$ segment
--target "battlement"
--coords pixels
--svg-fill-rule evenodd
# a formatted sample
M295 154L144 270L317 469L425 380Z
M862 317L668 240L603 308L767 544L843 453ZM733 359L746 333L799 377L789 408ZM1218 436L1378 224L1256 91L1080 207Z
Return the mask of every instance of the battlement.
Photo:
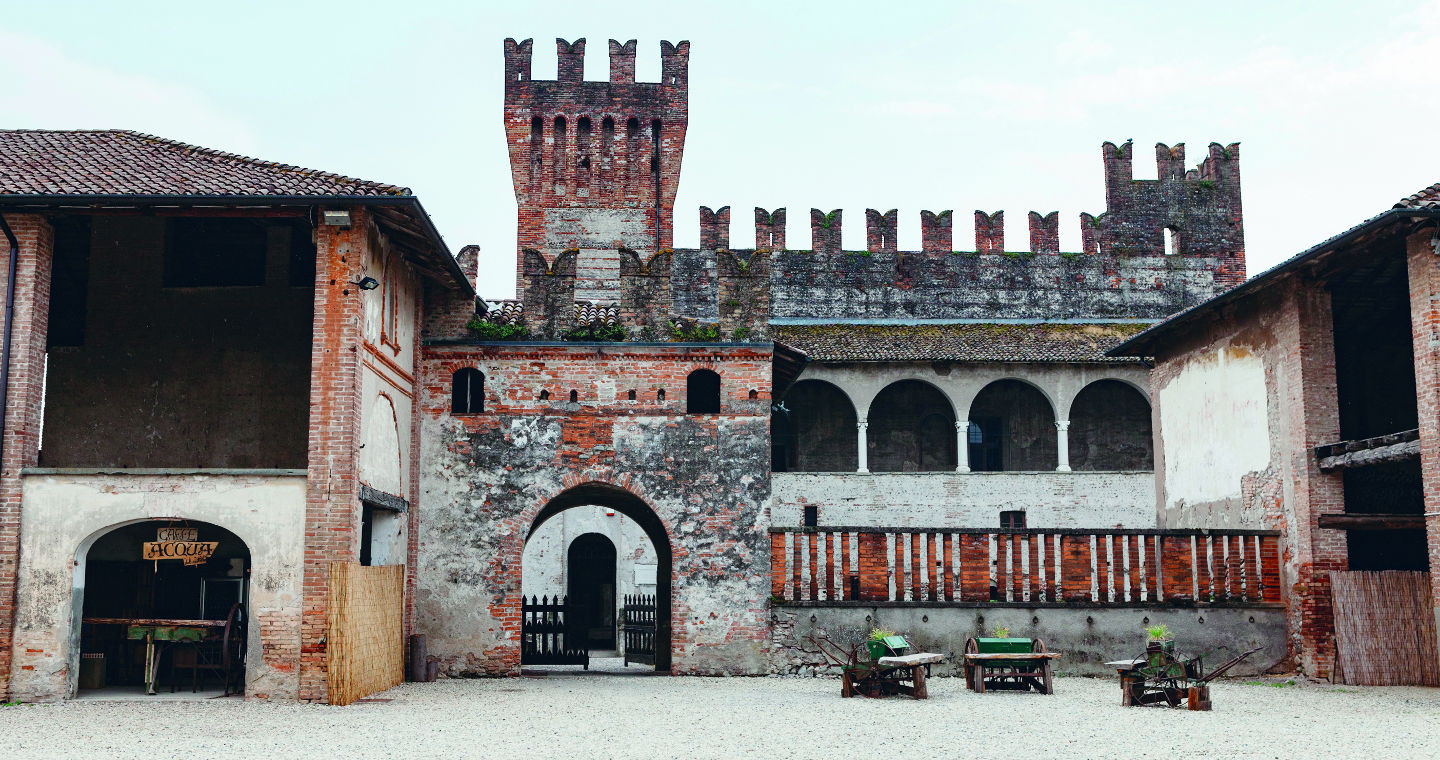
M612 38L609 42L609 84L637 84L641 86L688 88L688 68L690 44L687 40L674 44L661 40L661 81L656 83L636 83L636 55L637 41L632 39L622 43ZM574 83L584 82L584 62L587 39L582 37L571 42L556 37L558 67L555 82ZM508 37L504 43L505 67L507 87L513 82L542 81L532 79L533 38L518 42Z

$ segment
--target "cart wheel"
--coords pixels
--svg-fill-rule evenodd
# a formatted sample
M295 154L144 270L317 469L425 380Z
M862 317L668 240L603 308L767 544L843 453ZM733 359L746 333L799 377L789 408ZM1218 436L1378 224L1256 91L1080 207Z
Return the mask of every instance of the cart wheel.
M965 653L972 654L978 653L978 644L974 636L967 638L965 646Z
M1044 644L1043 639L1036 638L1032 640L1032 653L1042 653L1047 651Z

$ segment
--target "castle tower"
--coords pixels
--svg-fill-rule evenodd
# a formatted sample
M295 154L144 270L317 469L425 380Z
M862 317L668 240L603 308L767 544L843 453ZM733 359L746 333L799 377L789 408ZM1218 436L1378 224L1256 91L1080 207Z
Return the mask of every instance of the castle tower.
M620 248L632 249L644 258L673 244L673 207L679 180L688 116L688 42L661 42L662 77L659 83L635 82L636 41L609 41L610 81L583 82L584 38L571 43L557 38L558 80L540 81L531 79L532 40L505 40L505 123L518 211L517 297L524 298L524 250L539 250L551 263L564 251L577 250L575 300L611 304L619 299Z

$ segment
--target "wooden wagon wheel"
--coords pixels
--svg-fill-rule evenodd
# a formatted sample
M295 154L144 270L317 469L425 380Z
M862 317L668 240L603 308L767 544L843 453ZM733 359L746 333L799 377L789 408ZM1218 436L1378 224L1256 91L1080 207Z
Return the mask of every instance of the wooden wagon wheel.
M1044 694L1053 694L1053 675L1051 661L1049 658L1041 659L1041 678L1039 691ZM1037 638L1032 641L1032 652L1039 653L1044 653L1048 652L1042 639Z
M966 683L966 688L973 691L982 691L982 689L977 688L977 684L980 680L979 666L977 662L966 661L962 658L963 667ZM973 636L967 638L964 648L964 654L978 654L978 644Z

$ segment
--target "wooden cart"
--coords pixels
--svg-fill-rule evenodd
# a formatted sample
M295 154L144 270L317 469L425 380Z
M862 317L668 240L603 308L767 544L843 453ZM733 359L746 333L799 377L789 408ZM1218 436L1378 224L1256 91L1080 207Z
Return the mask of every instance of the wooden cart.
M990 690L1022 690L1033 689L1043 694L1053 694L1053 677L1051 661L1062 657L1061 653L1047 651L1042 639L1008 638L980 638L970 637L965 644L964 665L967 688L980 694Z

